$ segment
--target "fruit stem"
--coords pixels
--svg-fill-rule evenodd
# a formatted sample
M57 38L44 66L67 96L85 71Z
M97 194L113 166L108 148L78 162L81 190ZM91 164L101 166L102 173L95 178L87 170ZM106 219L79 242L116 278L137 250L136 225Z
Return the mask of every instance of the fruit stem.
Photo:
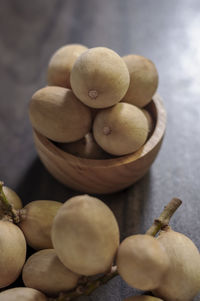
M4 208L2 208L5 213L5 215L6 215L10 216L13 222L17 224L18 222L19 224L19 216L17 212L9 202L6 197L5 193L3 191L3 186L4 184L1 180L0 182L0 198L1 206Z
M113 278L118 275L117 268L118 267L114 266L111 269L111 271L104 275L94 280L90 281L88 276L88 281L85 285L81 285L77 286L75 290L64 293L61 293L58 298L54 299L49 299L49 301L67 301L76 299L76 298L84 295L85 296L89 296L95 290L100 286L107 283L107 282Z
M182 203L182 201L181 200L177 198L173 198L168 204L168 205L164 207L164 209L160 215L158 219L155 219L153 224L146 232L147 235L155 236L159 231L168 225L171 218L175 212L179 207Z

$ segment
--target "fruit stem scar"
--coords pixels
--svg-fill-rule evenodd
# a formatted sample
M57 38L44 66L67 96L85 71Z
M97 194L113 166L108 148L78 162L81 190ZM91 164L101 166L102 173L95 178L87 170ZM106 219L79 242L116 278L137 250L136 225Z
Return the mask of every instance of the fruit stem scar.
M95 90L89 90L88 95L91 99L96 99L98 96L98 92Z
M112 131L110 127L106 126L103 128L103 133L104 135L108 135L111 134Z

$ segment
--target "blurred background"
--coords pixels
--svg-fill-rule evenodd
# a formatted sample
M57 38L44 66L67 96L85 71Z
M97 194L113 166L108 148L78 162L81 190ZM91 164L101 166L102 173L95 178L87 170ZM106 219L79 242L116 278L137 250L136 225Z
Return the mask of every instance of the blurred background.
M52 199L64 201L70 196L78 193L60 184L50 176L38 158L34 146L31 127L28 116L28 107L31 96L38 89L46 85L46 73L49 60L52 54L61 46L71 43L80 43L89 47L104 46L112 49L122 56L133 53L145 56L153 61L159 71L159 86L158 91L162 98L168 115L166 135L159 154L150 171L141 181L120 193L99 197L108 204L115 214L119 223L121 231L121 239L133 233L144 232L151 224L154 218L159 215L164 205L173 197L178 197L183 200L183 204L172 220L172 225L175 230L182 232L189 236L200 249L200 196L199 192L200 176L200 60L200 2L196 0L172 0L168 1L152 0L81 0L45 0L41 1L13 0L1 0L0 17L0 85L0 178L20 195L24 203L37 199ZM133 292L118 278L107 287L101 289L93 296L94 300L121 300L122 297L129 295Z

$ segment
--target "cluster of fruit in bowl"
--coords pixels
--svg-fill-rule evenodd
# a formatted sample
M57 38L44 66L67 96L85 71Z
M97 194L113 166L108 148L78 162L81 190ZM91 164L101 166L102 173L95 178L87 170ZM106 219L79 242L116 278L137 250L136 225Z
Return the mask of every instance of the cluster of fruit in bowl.
M96 287L118 273L129 285L138 289L151 291L155 296L139 296L128 299L134 301L191 301L200 290L200 255L198 249L190 239L182 234L174 231L167 225L160 231L159 223L166 225L166 221L180 204L178 199L172 200L165 208L160 217L146 233L129 236L120 243L120 236L118 224L113 213L107 205L97 198L87 195L78 195L69 199L63 204L59 202L48 200L42 200L32 201L23 208L19 198L14 191L0 184L1 213L0 230L0 287L5 288L16 280L21 273L25 287L19 287L5 290L0 293L0 301L22 300L27 301L44 301L49 299L57 301L71 300L82 294L88 295ZM30 257L26 258L26 243L36 250ZM154 237L158 231L158 236ZM116 266L112 265L116 261Z
M49 63L47 75L48 81L48 85L34 93L31 100L29 110L30 118L33 128L46 137L57 143L58 146L64 150L75 155L92 159L102 159L129 154L136 151L145 144L153 127L153 120L146 107L151 100L157 89L158 85L158 73L155 66L151 60L139 55L129 55L122 57L112 50L104 47L97 47L89 49L82 45L76 44L71 44L58 49L52 57Z

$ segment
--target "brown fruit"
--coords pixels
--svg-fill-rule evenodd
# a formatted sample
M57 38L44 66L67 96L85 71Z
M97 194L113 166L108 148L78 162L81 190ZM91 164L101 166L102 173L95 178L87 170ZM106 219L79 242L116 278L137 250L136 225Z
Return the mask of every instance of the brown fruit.
M14 224L10 222L6 221L0 221L0 288L6 287L11 284L17 279L20 274L26 258L26 242L23 234L21 230Z
M17 288L12 288L4 291L0 293L0 301L47 301L47 299L45 295L40 292L36 290L31 288L21 287L15 287Z
M78 195L67 200L58 212L54 220L52 230L52 241L57 255L64 265L77 274L88 276L106 272L110 269L114 259L119 243L119 230L117 222L113 213L103 202L96 198L86 195Z
M61 149L71 154L82 158L93 159L103 159L110 158L110 155L104 152L102 148L97 144L93 137L92 133L88 133L85 137L80 140L75 142L62 144L60 142L59 146Z
M131 54L133 55L128 55L123 57L129 71L130 77L130 84L127 92L122 101L130 103L137 106L141 108L148 104L151 101L152 97L156 91L158 86L158 73L156 68L153 62L146 58L142 56Z
M138 289L143 290L151 290L158 287L162 283L163 279L169 268L170 263L167 254L164 249L154 237L147 235L142 235L138 234L127 237L120 245L118 250L117 259L117 265L118 271L121 277L131 286Z
M123 155L135 152L144 144L147 138L148 132L148 125L147 120L143 113L140 109L133 105L121 102L114 106L113 107L102 110L96 115L93 126L93 131L94 137L97 143L107 152L114 155Z
M154 127L154 125L153 120L151 115L146 109L142 109L142 111L144 114L147 120L148 124L148 137L150 137L153 131Z
M72 89L76 96L85 104L93 108L102 108L109 107L119 102L124 96L127 91L129 85L130 79L128 70L126 65L122 58L118 54L112 50L104 47L95 47L97 48L92 48L83 53L76 61L72 69L70 79Z
M48 295L56 295L60 293L58 292L63 292L74 288L77 284L79 276L68 269L61 263L56 254L54 249L46 249L37 252L30 256L26 262L23 269L22 276L25 286L36 289Z
M40 89L36 92L32 97L29 108L29 114L32 125L36 130L48 138L58 142L70 142L78 140L84 137L90 130L92 121L92 117L90 109L80 102L75 96L71 90L60 87L51 86Z
M174 231L169 227L162 231L161 231L159 236L157 240L165 250L169 258L170 262L169 270L166 274L163 280L158 287L153 293L162 298L166 301L186 301L193 300L196 295L200 292L200 255L199 251L192 241L186 236L180 233Z
M60 202L49 200L37 200L31 202L27 204L21 212L21 220L19 226L22 230L27 241L28 245L37 250L42 249L52 248L51 235L51 229L54 218L58 210L63 204Z
M70 81L70 74L73 66L77 58L84 52L89 48L79 44L69 44L60 48L53 54L51 58L48 66L47 79L49 85L58 86L69 88L71 88Z

